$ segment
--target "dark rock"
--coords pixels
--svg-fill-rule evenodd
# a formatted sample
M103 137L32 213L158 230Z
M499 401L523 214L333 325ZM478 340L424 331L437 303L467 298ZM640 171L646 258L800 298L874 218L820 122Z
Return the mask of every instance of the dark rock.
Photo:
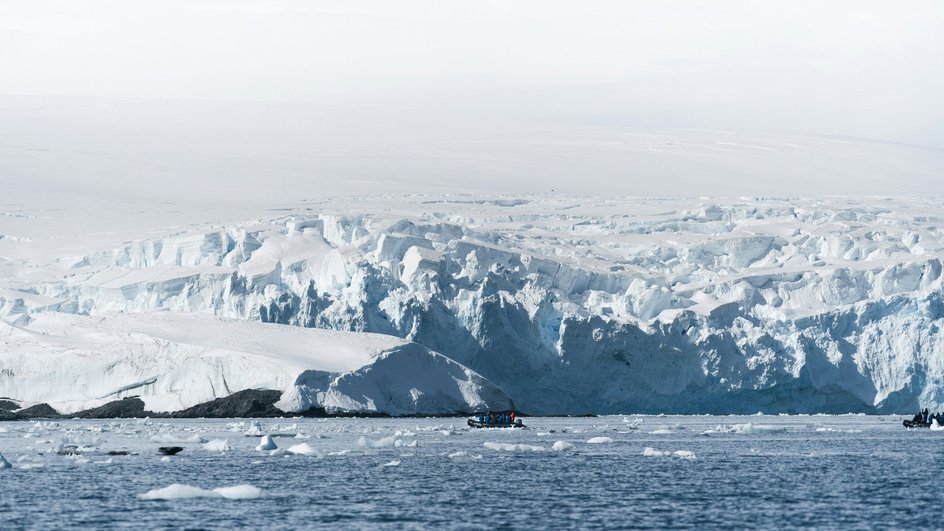
M107 452L107 455L112 456L126 456L131 455L131 452L130 452L126 450L112 450Z
M105 404L99 407L78 412L70 416L74 418L93 419L116 418L141 418L149 416L154 416L156 415L144 409L144 403L140 398L132 397L114 401Z
M260 418L283 417L287 413L275 407L274 403L280 399L282 392L274 390L243 390L224 397L171 414L175 418L231 418L235 417L250 418Z
M17 403L9 400L0 399L0 411L13 411L21 408Z
M58 412L46 403L41 403L15 412L16 420L25 419L46 418L55 419L63 417Z
M180 452L185 448L177 446L171 446L169 447L159 447L158 451L162 454L170 456L175 455Z

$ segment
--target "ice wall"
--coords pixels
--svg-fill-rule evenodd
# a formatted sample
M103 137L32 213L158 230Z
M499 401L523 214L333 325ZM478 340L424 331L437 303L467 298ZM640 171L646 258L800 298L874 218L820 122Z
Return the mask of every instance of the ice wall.
M11 320L46 310L87 314L168 310L318 328L388 334L412 340L471 369L506 391L525 410L537 413L686 412L906 412L920 405L944 408L944 346L940 340L944 212L933 199L787 199L755 198L680 201L622 198L431 196L386 197L335 203L329 212L290 212L251 223L133 241L119 248L32 266L45 274L10 283L0 293L0 314Z

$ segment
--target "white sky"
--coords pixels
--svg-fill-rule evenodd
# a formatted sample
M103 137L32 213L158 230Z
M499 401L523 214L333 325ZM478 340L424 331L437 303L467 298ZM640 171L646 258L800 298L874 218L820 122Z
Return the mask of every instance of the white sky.
M32 0L0 2L0 184L9 198L15 192L43 200L55 191L70 197L199 198L268 201L342 193L454 191L598 193L639 195L844 194L938 193L944 161L944 1L802 1L298 1ZM920 149L819 139L814 135L865 138L925 147Z
M400 106L433 122L445 111L452 124L494 117L512 120L631 126L778 130L804 133L845 135L944 147L944 3L935 1L887 2L861 1L696 1L378 2L356 1L59 1L32 0L0 3L0 94L182 98L308 102L320 105Z

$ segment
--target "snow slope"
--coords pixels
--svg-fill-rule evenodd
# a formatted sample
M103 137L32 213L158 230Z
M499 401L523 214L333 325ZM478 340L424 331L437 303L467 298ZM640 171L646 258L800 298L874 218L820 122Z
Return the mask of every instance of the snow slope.
M0 358L4 370L0 376L0 394L29 402L48 402L62 412L74 412L127 396L140 395L149 411L179 410L245 389L284 389L279 407L290 412L322 407L331 412L382 412L396 415L472 411L480 408L512 406L506 395L474 372L421 346L390 336L328 331L216 318L205 315L163 312L85 316L46 311L15 325L0 321ZM398 376L396 394L387 382L391 370Z
M682 412L893 412L944 406L944 361L942 277L944 211L935 197L763 197L672 199L559 195L489 194L381 195L304 200L238 221L197 223L149 232L113 245L81 243L57 255L54 234L30 231L32 217L11 218L29 240L1 240L0 314L13 323L63 313L95 316L160 310L402 337L446 356L499 385L524 410L537 413ZM377 375L371 397L394 388L393 407L415 400L402 377L424 370L421 363L392 355L338 379L323 400L355 409L371 403L349 391L346 382L360 373ZM294 374L301 387L319 388L318 374ZM295 405L307 399L288 394Z

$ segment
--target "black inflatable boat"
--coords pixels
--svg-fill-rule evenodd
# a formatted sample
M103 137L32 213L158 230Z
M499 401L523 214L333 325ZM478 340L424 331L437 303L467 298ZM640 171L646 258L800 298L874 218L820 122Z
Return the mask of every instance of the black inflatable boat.
M501 424L479 422L478 420L468 419L467 423L470 427L475 428L525 428L520 419L516 419L515 423L499 423Z

